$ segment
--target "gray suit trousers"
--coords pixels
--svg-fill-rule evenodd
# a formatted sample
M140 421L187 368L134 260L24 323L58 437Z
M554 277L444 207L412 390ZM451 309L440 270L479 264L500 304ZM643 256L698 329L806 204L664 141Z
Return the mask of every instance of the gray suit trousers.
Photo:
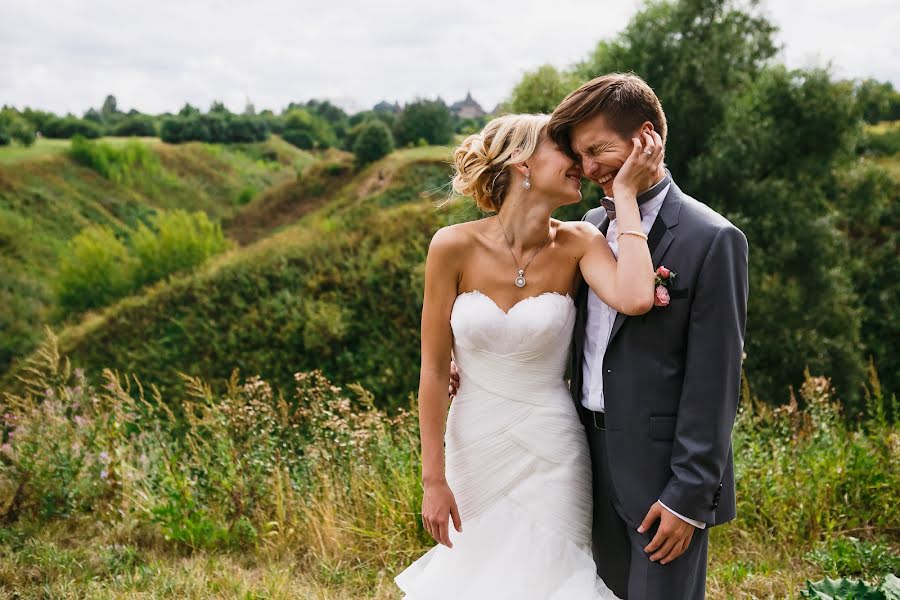
M611 482L605 436L605 431L596 429L590 421L590 414L584 409L580 409L586 429L594 468L593 552L598 574L618 597L629 600L702 600L705 596L705 588L709 529L696 529L686 552L666 565L651 561L643 549L649 544L655 534L659 522L643 534L637 532L637 524L630 524L625 521Z

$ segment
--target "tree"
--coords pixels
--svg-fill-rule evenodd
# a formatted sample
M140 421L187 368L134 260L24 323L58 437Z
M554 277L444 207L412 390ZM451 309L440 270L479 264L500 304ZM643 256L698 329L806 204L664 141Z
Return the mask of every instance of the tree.
M513 90L509 106L510 113L551 113L559 103L567 94L578 86L578 80L570 73L561 72L551 65L543 65L534 71L526 73Z
M88 139L97 138L102 135L102 129L98 124L69 115L61 118L56 117L46 122L42 131L43 135L49 138L65 139L70 138L76 135L80 135Z
M857 131L857 114L849 85L832 83L826 71L790 71L780 67L767 69L727 107L724 117L710 138L708 151L694 163L693 180L703 199L746 232L750 247L750 293L745 365L754 394L772 402L787 400L787 384L800 384L806 366L816 373L828 374L849 405L858 399L863 373L860 302L850 279L851 258L846 239L837 228L834 197L836 167L853 160Z
M140 114L134 114L123 117L112 129L112 134L116 136L134 136L155 137L157 134L155 121L152 116Z
M362 167L383 157L394 150L394 141L391 132L385 124L379 120L372 119L357 126L358 130L355 136L355 141L353 145L353 150L358 166Z
M688 187L689 162L706 150L709 138L720 122L732 98L753 81L777 50L773 38L777 27L755 12L759 0L677 0L649 2L614 40L599 43L593 54L576 68L576 73L584 80L614 71L633 71L646 80L661 100L667 117L670 143L666 147L666 161L675 176Z
M452 138L453 132L453 123L450 111L444 102L439 99L435 101L421 99L405 106L403 110L397 117L394 129L395 137L400 144L406 145L417 144L421 139L432 145L448 144Z
M120 113L117 107L117 102L115 96L111 95L107 95L100 110L100 113L105 123L111 121L114 116Z
M281 135L285 140L302 149L319 149L333 147L337 142L336 137L328 122L304 109L294 109L286 114L284 121L284 129Z
M23 117L19 112L12 108L4 107L0 112L0 145L8 145L13 140L17 141L24 146L29 146L34 143L36 134L34 125Z
M866 122L874 124L883 121L900 119L900 94L895 90L890 82L881 82L871 78L859 82L855 89L855 95L863 118Z

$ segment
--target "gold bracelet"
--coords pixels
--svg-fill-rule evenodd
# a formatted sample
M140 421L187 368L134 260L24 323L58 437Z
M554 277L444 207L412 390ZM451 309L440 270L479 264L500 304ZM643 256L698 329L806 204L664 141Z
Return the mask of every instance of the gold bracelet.
M621 232L617 234L616 240L618 243L619 238L624 235L632 235L641 238L646 241L648 240L648 236L642 232L633 230L627 230Z

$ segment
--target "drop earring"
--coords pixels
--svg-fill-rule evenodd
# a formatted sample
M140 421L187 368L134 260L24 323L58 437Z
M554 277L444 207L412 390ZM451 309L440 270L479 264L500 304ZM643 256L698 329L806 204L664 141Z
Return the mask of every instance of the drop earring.
M526 174L525 179L523 183L523 186L525 190L530 190L531 187L530 176L529 174Z

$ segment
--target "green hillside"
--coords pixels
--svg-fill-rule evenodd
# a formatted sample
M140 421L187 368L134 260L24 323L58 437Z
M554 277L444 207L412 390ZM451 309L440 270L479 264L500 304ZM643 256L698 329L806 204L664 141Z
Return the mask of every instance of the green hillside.
M279 227L286 212L309 214L259 242L223 254L195 272L164 281L60 331L61 350L89 372L99 373L104 366L138 374L144 382L157 384L169 397L183 385L178 370L222 383L236 367L244 374L256 374L289 389L294 372L318 368L338 382L359 381L387 403L401 402L417 381L421 270L430 237L437 228L452 219L468 219L478 215L468 203L436 211L435 202L447 197L449 174L448 149L433 147L399 151L350 178L348 158L335 152L306 170L299 178L273 186L229 221L228 227L249 239L258 237L259 229Z
M196 143L170 146L150 137L136 143L149 150L152 168L133 169L124 180L114 181L70 158L68 140L40 140L29 149L16 146L0 149L0 272L4 273L0 295L4 310L0 322L0 373L6 370L14 356L20 356L34 348L42 323L58 323L68 316L57 310L54 290L55 276L60 257L70 239L88 225L104 224L123 237L159 209L203 210L214 221L236 215L245 203L267 187L294 180L298 170L313 160L311 156L276 138L257 144L220 146ZM102 141L116 147L123 147L128 140L108 137Z

